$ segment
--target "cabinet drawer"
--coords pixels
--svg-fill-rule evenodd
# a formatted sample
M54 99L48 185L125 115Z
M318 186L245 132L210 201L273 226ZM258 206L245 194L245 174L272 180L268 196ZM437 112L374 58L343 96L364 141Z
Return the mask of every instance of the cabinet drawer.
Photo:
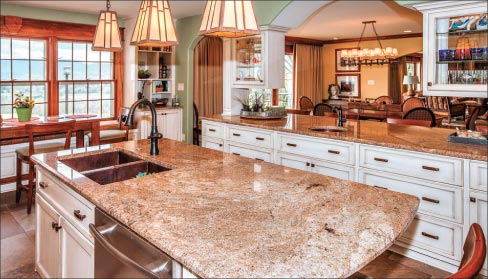
M272 137L273 133L269 131L258 129L254 129L252 130L234 126L227 126L227 139L236 142L238 142L259 147L268 148L273 148L273 144Z
M209 122L203 121L202 124L202 136L205 136L217 138L224 138L224 127L222 124L213 122Z
M270 162L272 163L272 152L270 149L269 151L257 150L252 147L246 147L230 143L229 145L228 143L228 153L232 153L232 154L254 159L261 161Z
M67 219L83 233L87 238L92 239L91 235L90 235L88 226L90 223L94 223L94 210L95 206L66 186L56 178L41 171L37 171L37 191Z
M306 137L298 137L286 134L278 134L278 150L284 152L301 155L309 156L317 159L337 162L345 164L354 164L354 144L340 141L328 140L319 140Z
M439 156L431 154L423 154L404 151L400 151L384 148L360 145L360 167L372 168L405 175L441 182L462 186L462 169L463 163L462 159L458 159Z
M488 171L487 162L474 161L470 161L470 175L469 180L470 184L470 188L484 191L488 191L488 185L487 187L488 181L488 174L487 176Z
M433 253L439 254L445 257L456 260L460 260L462 252L462 228L453 224L437 222L433 220L420 219L416 217L412 222L403 235L399 239L399 241L406 243L415 247L421 248Z
M416 179L389 174L376 171L360 169L359 174L359 182L369 185L385 188L391 190L416 196L420 199L419 212L425 214L457 222L462 223L463 219L463 206L462 202L463 198L463 192L461 188L457 187L447 187L437 183L431 183Z
M223 151L224 149L223 141L222 139L207 137L202 137L202 147L203 147L219 151Z

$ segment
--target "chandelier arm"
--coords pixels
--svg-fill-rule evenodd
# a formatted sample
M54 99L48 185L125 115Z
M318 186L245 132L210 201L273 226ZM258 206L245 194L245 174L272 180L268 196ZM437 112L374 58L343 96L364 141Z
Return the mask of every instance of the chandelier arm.
M384 50L383 48L380 40L374 25L374 23L371 23L375 34L377 40L380 46L380 48L382 52L383 56L385 56Z
M367 23L362 23L364 24L362 32L360 38L358 42L357 48L359 49L360 45L361 42L364 34Z

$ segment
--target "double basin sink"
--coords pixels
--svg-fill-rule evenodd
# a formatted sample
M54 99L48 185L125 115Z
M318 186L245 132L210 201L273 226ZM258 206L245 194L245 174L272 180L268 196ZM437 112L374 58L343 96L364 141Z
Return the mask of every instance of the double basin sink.
M104 185L111 183L123 181L135 178L142 175L148 175L165 171L172 170L165 167L142 159L122 151L112 151L110 152L94 154L72 158L60 159L61 162L99 184Z

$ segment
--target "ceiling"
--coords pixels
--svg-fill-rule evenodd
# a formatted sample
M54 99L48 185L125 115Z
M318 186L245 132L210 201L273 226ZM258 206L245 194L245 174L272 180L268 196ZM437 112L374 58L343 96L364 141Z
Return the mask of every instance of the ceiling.
M410 30L414 33L422 33L422 13L400 6L394 1L389 0L383 1L332 1L316 11L299 28L291 30L286 34L290 36L322 40L358 38L362 30L362 21L376 20L376 29L380 36L404 34L403 30ZM105 1L5 1L1 2L20 5L94 14L96 15L105 8ZM169 1L175 18L182 18L203 13L206 1L186 1ZM140 2L139 0L125 1L111 0L111 10L116 11L120 18L125 19L136 17ZM375 36L370 25L366 28L365 37Z
M375 26L379 36L405 34L403 30L410 30L414 33L422 33L422 15L421 13L399 5L394 1L387 0L385 1L334 1L325 5L313 14L298 28L289 31L287 35L295 37L300 37L320 40L347 39L360 37L363 26L362 22L367 21L376 20ZM370 24L366 28L364 37L374 37L374 32Z
M6 1L2 0L1 2L19 5L44 8L92 14L98 15L100 11L106 9L106 1L56 1ZM206 1L169 1L174 18L182 18L199 14L203 14L203 9L204 11ZM136 17L141 1L139 0L123 1L111 0L111 10L115 11L120 18L125 19Z

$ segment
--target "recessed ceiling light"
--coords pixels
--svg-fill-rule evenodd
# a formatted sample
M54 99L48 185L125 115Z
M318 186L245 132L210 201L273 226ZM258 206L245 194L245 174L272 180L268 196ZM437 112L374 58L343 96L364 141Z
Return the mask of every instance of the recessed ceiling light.
M340 38L338 37L333 37L334 40L338 40Z
M411 30L405 30L402 32L407 33L411 33L413 31Z

